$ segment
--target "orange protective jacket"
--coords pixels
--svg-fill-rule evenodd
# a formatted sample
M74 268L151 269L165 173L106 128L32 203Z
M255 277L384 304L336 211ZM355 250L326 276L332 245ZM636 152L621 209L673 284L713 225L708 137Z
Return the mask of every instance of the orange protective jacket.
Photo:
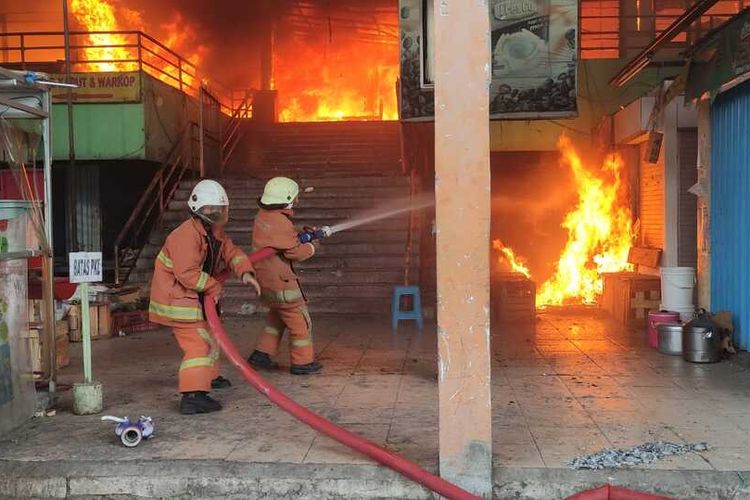
M310 258L315 254L316 246L312 243L300 244L298 237L298 232L291 219L293 213L292 209L266 210L261 208L256 216L253 229L252 246L254 251L267 247L271 247L280 251L276 255L255 263L256 277L262 289L261 299L270 305L297 304L305 301L300 287L299 279L292 266L293 261L301 262Z
M152 281L149 309L149 318L151 322L168 326L184 326L188 323L200 322L205 319L198 294L211 295L221 290L221 283L203 270L203 266L209 255L208 235L202 222L192 217L170 233L156 259ZM248 272L253 272L253 267L244 252L239 248L220 230L214 230L214 237L219 243L219 252L213 257L215 264L213 268L216 275L228 266L239 277Z

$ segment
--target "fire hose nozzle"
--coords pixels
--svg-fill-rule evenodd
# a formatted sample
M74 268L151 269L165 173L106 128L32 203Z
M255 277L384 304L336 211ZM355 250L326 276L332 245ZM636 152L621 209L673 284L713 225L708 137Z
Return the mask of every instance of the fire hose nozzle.
M305 228L302 232L299 233L298 238L301 244L309 243L313 241L323 239L329 237L332 233L332 229L328 226L324 226L316 229L309 228Z

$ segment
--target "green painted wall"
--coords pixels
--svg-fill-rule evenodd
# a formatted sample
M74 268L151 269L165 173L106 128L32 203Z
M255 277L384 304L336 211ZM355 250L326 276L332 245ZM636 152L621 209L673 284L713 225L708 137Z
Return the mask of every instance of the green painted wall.
M113 104L85 104L73 105L76 159L84 160L99 159L145 159L146 141L144 126L144 107L142 103ZM68 118L66 104L54 104L52 112L53 140L53 156L55 160L67 160L69 155L68 150Z

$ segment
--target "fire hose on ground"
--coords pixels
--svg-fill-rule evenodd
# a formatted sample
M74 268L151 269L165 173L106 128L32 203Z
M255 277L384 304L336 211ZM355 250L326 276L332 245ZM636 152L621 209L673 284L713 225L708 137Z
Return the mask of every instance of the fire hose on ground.
M291 399L258 374L246 361L231 341L224 328L217 313L216 304L208 299L205 303L206 320L222 351L230 361L241 373L248 383L280 408L314 429L358 452L384 465L440 495L450 499L474 499L478 497L447 481L427 471L416 464L388 450L381 446L327 420ZM264 248L249 255L250 261L254 263L274 255L277 251L272 248ZM227 279L225 274L220 279Z

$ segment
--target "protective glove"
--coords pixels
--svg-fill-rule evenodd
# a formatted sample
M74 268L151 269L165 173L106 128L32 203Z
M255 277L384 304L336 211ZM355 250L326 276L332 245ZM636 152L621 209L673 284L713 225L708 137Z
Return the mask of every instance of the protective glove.
M243 284L247 285L251 285L256 291L259 296L261 292L259 284L257 281L251 273L244 273L242 276L242 280Z

